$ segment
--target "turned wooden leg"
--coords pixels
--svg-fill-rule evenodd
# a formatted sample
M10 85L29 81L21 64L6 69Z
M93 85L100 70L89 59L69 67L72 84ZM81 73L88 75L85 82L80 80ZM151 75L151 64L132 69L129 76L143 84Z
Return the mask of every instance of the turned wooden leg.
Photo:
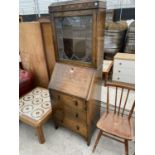
M38 126L37 128L36 126L36 132L38 136L39 141L42 145L45 141L44 134L42 128L42 126Z
M93 152L94 152L99 141L102 134L102 131L100 130L97 137L96 141L94 145L92 153Z
M125 140L125 155L128 155L128 140Z

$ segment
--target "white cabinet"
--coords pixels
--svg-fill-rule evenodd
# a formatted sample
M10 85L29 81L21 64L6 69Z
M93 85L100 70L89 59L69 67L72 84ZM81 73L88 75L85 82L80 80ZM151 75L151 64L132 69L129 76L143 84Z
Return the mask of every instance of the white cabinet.
M121 53L117 53L114 58L113 74L113 81L123 82L133 84L135 84L135 55L133 54Z

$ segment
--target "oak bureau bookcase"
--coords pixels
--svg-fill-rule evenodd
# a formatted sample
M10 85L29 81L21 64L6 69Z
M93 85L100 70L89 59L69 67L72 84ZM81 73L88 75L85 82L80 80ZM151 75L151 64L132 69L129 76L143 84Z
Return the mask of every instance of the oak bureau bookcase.
M86 140L89 146L93 132L96 127L96 123L100 116L100 103L97 102L97 98L100 98L101 94L101 85L99 85L102 75L103 51L104 34L105 16L106 5L104 1L98 0L77 0L75 1L69 1L53 3L49 6L49 10L51 22L53 33L56 62L50 81L49 85L49 89L51 100L53 112L53 117L55 124L56 128L61 125L83 136Z

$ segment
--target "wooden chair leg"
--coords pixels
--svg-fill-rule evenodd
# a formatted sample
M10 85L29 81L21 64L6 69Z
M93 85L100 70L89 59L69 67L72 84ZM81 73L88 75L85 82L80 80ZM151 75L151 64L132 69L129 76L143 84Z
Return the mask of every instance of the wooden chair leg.
M128 155L128 140L125 140L125 155Z
M96 141L94 145L92 153L93 152L94 152L99 141L102 134L102 131L100 130L97 137Z
M37 128L36 126L36 133L37 133L40 144L43 144L45 141L44 134L42 128L42 126L38 126Z

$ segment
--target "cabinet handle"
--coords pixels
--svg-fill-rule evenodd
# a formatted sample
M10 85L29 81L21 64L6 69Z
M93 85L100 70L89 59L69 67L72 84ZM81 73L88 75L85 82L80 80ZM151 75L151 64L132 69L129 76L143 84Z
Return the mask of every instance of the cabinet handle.
M118 72L120 73L122 71L119 70Z
M77 125L76 127L78 131L80 129L81 128Z
M119 76L117 79L120 80Z
M79 117L78 113L74 116L77 118Z
M60 95L57 96L58 100L60 100Z
M122 65L121 61L119 64L120 65Z
M78 107L78 101L74 101L76 107L77 105Z

